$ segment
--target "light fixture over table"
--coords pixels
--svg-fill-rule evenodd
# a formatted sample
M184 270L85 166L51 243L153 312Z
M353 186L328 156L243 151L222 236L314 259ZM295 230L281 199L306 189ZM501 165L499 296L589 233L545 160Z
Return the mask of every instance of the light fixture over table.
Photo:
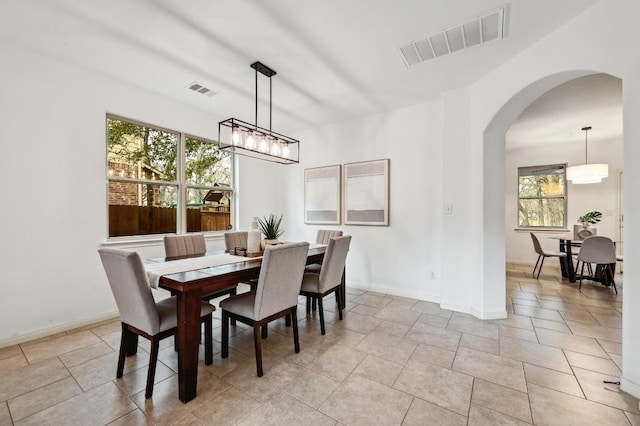
M608 164L601 163L595 164L589 164L587 160L587 132L593 128L589 126L580 129L585 132L585 164L581 165L568 167L566 176L568 180L575 184L601 183L602 179L608 177Z
M233 118L219 122L218 144L220 148L232 153L284 164L293 164L299 162L299 140L271 131L271 122L272 104L271 99L272 89L271 76L277 75L275 71L260 62L256 62L250 65L255 71L255 123L253 124ZM258 72L269 78L270 89L269 96L269 130L258 126Z

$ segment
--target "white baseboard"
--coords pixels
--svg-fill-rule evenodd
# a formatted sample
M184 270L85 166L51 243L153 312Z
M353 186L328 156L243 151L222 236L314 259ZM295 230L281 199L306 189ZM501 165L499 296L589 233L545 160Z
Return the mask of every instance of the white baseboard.
M507 310L497 311L492 311L484 312L479 310L475 308L472 308L470 314L478 318L483 320L487 320L506 319L507 317Z
M621 376L620 382L621 380L620 389L623 391L637 398L640 398L640 385L622 377ZM638 407L640 410L640 401L639 403L639 407Z
M441 303L440 306L443 309L464 313L471 314L471 308L468 306L464 305L460 305L448 303Z
M108 312L94 317L87 318L80 320L57 325L52 327L44 328L16 336L0 339L0 348L6 347L32 340L41 338L62 332L104 321L117 318L119 317L119 312L117 311Z
M348 282L346 287L355 289L369 291L387 294L395 296L404 297L436 303L440 303L439 296L431 293L407 290L408 289L400 289L383 285L371 284L367 284Z

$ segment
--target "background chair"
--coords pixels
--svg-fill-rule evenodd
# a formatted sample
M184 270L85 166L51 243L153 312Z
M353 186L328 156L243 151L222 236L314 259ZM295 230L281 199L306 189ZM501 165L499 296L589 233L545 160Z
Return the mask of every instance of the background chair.
M343 231L339 230L318 230L316 238L316 244L328 244L331 238L338 237L343 235ZM321 264L310 264L305 267L305 272L312 272L319 273L321 268Z
M297 305L299 292L309 247L309 242L300 242L266 247L264 254L256 291L243 294L223 300L220 304L222 311L222 358L228 358L229 340L229 319L234 318L239 321L252 326L254 330L254 340L257 374L260 378L263 374L260 328L273 320L286 316L290 316L293 328L294 346L296 354L300 350L299 345L297 321Z
M203 234L188 234L184 235L173 235L164 237L165 257L172 257L204 254L206 251L206 246L205 239Z
M329 239L328 246L324 256L322 265L319 273L306 272L303 277L300 294L317 300L321 327L321 334L325 335L325 329L323 305L323 297L335 291L336 300L339 314L339 319L342 320L342 306L340 286L351 239L351 236L340 236ZM311 310L308 302L306 310L308 315Z
M617 260L614 243L610 238L599 236L593 236L584 240L579 254L578 259L582 264L580 276L579 289L581 288L585 263L594 263L602 267L602 275L603 283L608 283L612 285L617 295L617 289L614 278L614 271L611 265L615 265Z
M543 264L546 257L558 257L561 262L566 260L566 253L562 252L550 252L543 250L541 246L537 237L531 232L530 233L533 243L535 252L538 254L538 258L534 267L533 271L533 275L536 276L536 271L539 262L540 264L536 278L539 278L540 273L542 269Z
M248 232L246 231L234 231L232 232L227 232L224 234L226 250L227 253L233 253L236 247L240 247L247 248Z
M176 334L177 318L175 296L156 303L153 298L144 266L138 253L112 249L99 249L99 254L120 314L122 330L116 378L121 378L123 373L125 357L135 354L137 350L138 336L142 336L150 340L151 348L146 386L145 397L149 399L152 395L160 340ZM212 333L212 313L216 307L201 301L200 314L205 325L205 365L211 365L213 360Z

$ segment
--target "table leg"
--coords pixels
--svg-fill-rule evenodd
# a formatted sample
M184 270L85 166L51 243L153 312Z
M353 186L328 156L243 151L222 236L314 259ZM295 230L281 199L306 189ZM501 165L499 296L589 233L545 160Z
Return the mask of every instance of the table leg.
M573 263L572 252L572 246L570 240L560 240L560 251L568 254L564 260L560 259L560 264L561 268L562 276L568 279L572 283L576 283L576 277L575 268Z
M177 331L179 352L178 353L179 398L182 402L186 403L196 397L197 391L198 357L198 353L200 337L200 292L190 291L185 293L181 292L177 293Z

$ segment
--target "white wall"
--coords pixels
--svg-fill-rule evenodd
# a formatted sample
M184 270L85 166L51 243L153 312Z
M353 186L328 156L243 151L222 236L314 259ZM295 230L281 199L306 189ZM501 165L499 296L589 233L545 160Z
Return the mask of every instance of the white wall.
M394 294L436 301L440 300L441 245L442 195L441 111L439 102L432 102L369 117L363 119L312 130L300 135L302 156L300 165L287 167L286 191L288 198L287 216L290 222L290 236L314 241L317 230L323 228L340 229L353 237L347 263L347 285ZM303 212L304 200L304 188L303 177L305 168L379 159L390 158L390 226L355 226L305 225ZM431 271L436 272L436 280L431 279Z
M605 235L617 241L617 219L618 212L617 171L623 167L623 139L613 139L615 140L589 141L589 162L604 162L609 164L609 177L598 184L578 185L567 183L567 227L572 233L573 225L577 223L577 218L588 212L596 210L604 213L602 221L596 225L598 235ZM537 256L534 251L529 232L517 232L518 213L517 209L518 183L518 167L563 163L575 165L584 163L583 147L575 144L558 144L554 145L511 150L506 152L506 165L505 220L506 252L508 261L519 261L536 262ZM547 238L567 235L566 232L545 233L537 233L543 248L553 251L558 251L558 241ZM611 211L611 216L605 213Z

